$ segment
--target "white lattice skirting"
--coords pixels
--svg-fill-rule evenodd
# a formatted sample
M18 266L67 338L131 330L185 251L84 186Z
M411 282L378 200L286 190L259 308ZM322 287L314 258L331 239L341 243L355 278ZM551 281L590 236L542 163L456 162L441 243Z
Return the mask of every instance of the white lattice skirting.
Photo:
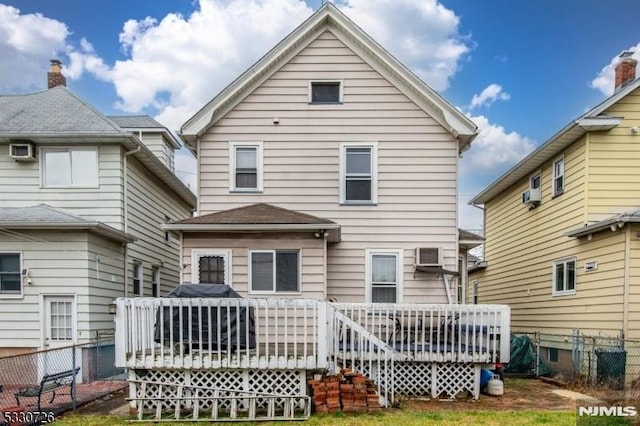
M441 397L453 398L460 397L463 393L468 392L477 400L480 394L480 365L469 363L436 363L414 362L401 362L395 361L393 371L393 381L386 377L384 368L378 369L375 363L364 362L360 367L356 361L355 368L373 379L388 389L392 382L395 396L443 398Z
M161 411L172 411L176 409L176 404L181 403L181 409L187 408L188 402L177 400L176 386L161 386L155 383L163 383L177 385L183 385L185 392L189 392L189 386L199 387L199 397L207 398L207 391L202 391L203 387L209 389L211 398L218 388L220 397L225 397L224 390L233 391L242 391L266 393L278 395L306 395L306 370L244 370L129 370L129 377L130 381L145 381L150 382L145 388L146 395L142 395L142 387L131 384L130 389L130 398L155 398L145 402L144 411L157 411L158 404L162 404ZM220 409L228 409L231 403L227 401L222 401L218 404ZM205 401L200 402L200 409L207 410L212 404ZM266 400L258 399L257 408L264 408L267 404ZM285 400L277 400L276 407L281 408Z

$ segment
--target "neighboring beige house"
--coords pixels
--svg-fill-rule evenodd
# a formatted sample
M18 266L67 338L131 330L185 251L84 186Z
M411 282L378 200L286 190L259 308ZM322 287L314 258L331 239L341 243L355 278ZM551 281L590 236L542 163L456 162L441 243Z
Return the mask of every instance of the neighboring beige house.
M616 69L616 85L614 94L597 106L567 125L474 198L471 203L484 206L485 224L484 266L471 275L470 298L475 288L478 302L508 304L512 310L512 326L513 330L538 331L548 334L571 335L573 329L578 329L583 333L640 338L640 199L640 80L635 78L636 62L625 51Z
M182 282L227 283L242 295L328 299L340 302L455 303L461 265L466 266L465 250L482 242L460 239L458 227L458 158L476 135L475 125L361 30L332 4L327 3L193 116L182 126L181 135L198 157L198 209L196 217L166 225L163 229L182 232Z
M196 204L195 195L173 174L173 150L179 146L178 140L167 129L148 117L106 117L67 89L59 61L52 61L48 90L31 94L0 96L0 200L0 323L0 355L86 342L95 336L96 330L113 329L113 316L109 314L108 305L119 296L148 296L164 294L179 282L179 239L160 228L161 223L190 217Z

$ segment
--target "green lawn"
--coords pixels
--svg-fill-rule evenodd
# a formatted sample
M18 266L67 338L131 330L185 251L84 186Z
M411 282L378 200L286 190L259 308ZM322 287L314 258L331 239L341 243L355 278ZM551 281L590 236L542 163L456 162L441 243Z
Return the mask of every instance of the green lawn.
M525 426L530 425L567 425L576 426L575 412L571 411L457 411L423 412L404 410L391 410L378 414L356 415L347 415L340 413L333 415L315 415L305 422L267 422L253 423L245 422L246 425L255 424L267 426L272 425L286 425L293 426L297 424L311 426L332 424L350 426L398 425L407 426L440 425L446 426L511 425ZM61 426L105 426L130 424L125 418L116 416L78 415L69 414L60 419L57 423ZM599 417L590 422L581 420L579 425L627 425L622 419L612 419ZM170 423L174 425L193 425L193 423Z

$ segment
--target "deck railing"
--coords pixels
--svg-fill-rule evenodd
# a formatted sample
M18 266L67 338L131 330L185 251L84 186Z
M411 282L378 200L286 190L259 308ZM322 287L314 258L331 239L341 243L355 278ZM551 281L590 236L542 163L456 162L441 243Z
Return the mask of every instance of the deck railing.
M134 368L260 368L323 369L329 367L330 359L347 359L357 353L358 359L369 362L380 355L385 359L442 362L489 363L509 361L510 313L508 306L498 305L382 304L337 304L311 299L119 298L116 303L116 366Z
M306 369L325 368L327 364L326 347L326 306L316 300L304 299L150 298L119 298L116 302L116 365L120 367L149 368L295 368Z
M352 304L331 304L334 308L374 335L395 351L397 359L437 362L462 362L483 363L508 362L510 350L510 308L504 305L421 304L372 304L354 303ZM351 328L343 323L341 346L346 349L350 347L349 334Z

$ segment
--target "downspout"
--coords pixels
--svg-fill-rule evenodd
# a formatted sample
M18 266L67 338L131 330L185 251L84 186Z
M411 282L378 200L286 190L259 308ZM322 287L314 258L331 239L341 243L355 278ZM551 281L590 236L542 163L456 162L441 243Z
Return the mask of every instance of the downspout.
M126 151L123 156L123 209L124 207L123 216L123 224L124 232L128 234L128 163L127 159L129 155L135 154L141 150L141 144L131 151ZM128 263L128 247L127 243L123 243L124 252L123 261L123 273L124 293L124 297L128 297L128 285L127 281Z
M630 276L630 267L631 245L632 226L629 224L624 228L626 229L625 236L625 244L624 267L623 300L623 322L622 326L623 338L627 338L629 325L629 298Z

